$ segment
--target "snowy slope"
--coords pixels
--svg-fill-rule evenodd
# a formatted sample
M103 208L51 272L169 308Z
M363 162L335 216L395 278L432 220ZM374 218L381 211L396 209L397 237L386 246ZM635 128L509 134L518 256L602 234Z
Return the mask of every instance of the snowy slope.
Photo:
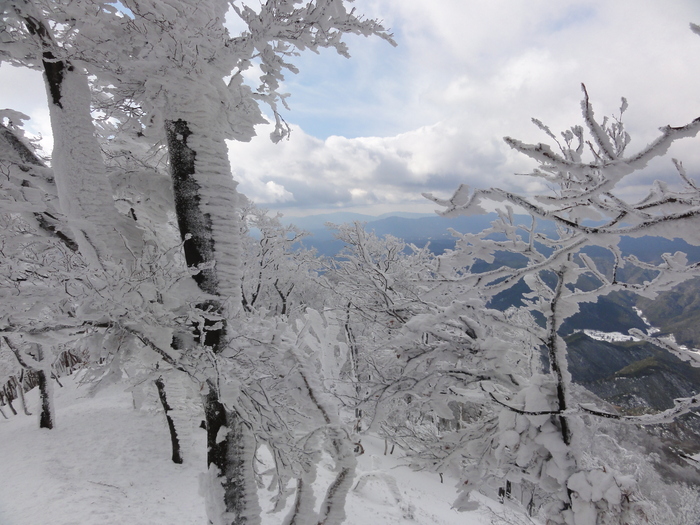
M180 417L185 463L179 466L170 461L170 444L164 417L154 402L139 410L132 409L132 395L121 387L111 387L94 397L87 396L87 387L77 387L71 378L63 378L64 389L56 387L57 429L39 430L36 416L17 415L0 421L0 525L202 525L206 523L203 498L198 494L198 476L204 470L205 432L198 428L199 414L191 412L189 418ZM359 458L358 479L366 478L366 482L351 492L347 507L347 525L434 525L488 525L502 523L534 523L485 498L483 508L473 512L460 513L450 508L455 496L454 482L447 479L441 484L438 475L412 471L400 465L398 454L384 457L382 441L366 437L363 441L367 452ZM282 522L283 514L264 514L263 525L272 525ZM321 466L318 480L326 487L332 474ZM29 409L36 415L37 396L35 391L28 393ZM268 508L272 493L262 489L260 493L262 508Z
M18 416L0 422L0 461L2 476L0 480L0 524L5 525L54 525L171 524L206 523L203 505L197 493L197 478L194 464L205 460L194 452L205 449L203 435L196 447L188 446L188 465L176 465L169 460L169 439L164 419L146 411L136 411L131 407L131 395L116 388L103 392L94 398L85 398L86 388L77 389L71 380L63 380L64 388L56 388L57 429L40 431L36 417Z

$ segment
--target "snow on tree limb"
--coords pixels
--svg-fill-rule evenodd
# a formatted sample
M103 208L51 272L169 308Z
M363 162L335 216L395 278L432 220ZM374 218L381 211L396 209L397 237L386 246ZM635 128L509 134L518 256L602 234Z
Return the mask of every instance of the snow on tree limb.
M593 109L590 103L588 92L584 84L582 84L581 87L584 94L584 99L581 104L583 112L584 119L594 140L602 152L609 161L617 160L618 156L608 134L595 120Z
M700 264L690 263L684 254L662 254L660 263L650 263L622 253L618 245L622 236L658 235L669 238L681 236L690 243L700 243L697 228L684 226L696 223L700 214L700 191L679 162L674 161L683 188L673 189L664 182L653 183L644 199L630 203L613 193L619 182L645 166L652 158L665 154L671 143L681 138L695 137L700 129L700 118L683 127L664 127L658 140L634 154L624 153L630 141L621 118L628 105L623 98L619 116L597 123L585 85L582 113L591 140L587 140L580 125L568 129L559 140L546 125L534 119L533 123L555 142L558 152L548 144L527 144L506 136L505 143L539 163L530 175L546 182L554 194L532 197L496 188L473 190L462 184L449 199L425 196L443 207L442 216L472 215L497 205L500 213L491 227L478 234L457 234L456 248L441 257L439 278L462 288L462 292L490 298L522 281L531 290L521 298L522 310L545 316L546 328L523 324L522 329L530 332L533 353L546 352L549 359L543 370L537 370L520 384L501 382L499 388L484 390L500 412L498 436L492 444L484 444L479 461L495 461L508 480L529 479L551 494L553 499L547 516L566 524L606 516L613 520L631 510L623 509L614 493L609 501L590 499L586 489L597 474L585 469L582 453L585 430L579 419L584 414L633 423L639 418L620 416L576 403L568 367L567 347L559 332L563 322L577 312L579 303L593 300L614 290L627 290L650 297L698 274ZM677 401L673 410L642 417L646 424L665 423L699 406L698 396ZM516 223L511 209L516 206L530 215L533 225L551 221L555 231L540 234L534 227ZM493 265L499 253L520 256L519 262L474 272L477 260ZM609 258L601 265L587 250L588 246L606 249ZM645 279L628 280L632 269L645 271ZM667 348L684 359L698 359L679 348ZM662 346L664 341L649 341Z
M579 409L585 413L604 418L611 419L627 424L642 425L654 425L671 423L679 417L692 411L700 407L700 395L692 396L693 397L674 399L674 407L655 414L646 414L638 416L629 416L611 413L602 411L583 404L579 405Z

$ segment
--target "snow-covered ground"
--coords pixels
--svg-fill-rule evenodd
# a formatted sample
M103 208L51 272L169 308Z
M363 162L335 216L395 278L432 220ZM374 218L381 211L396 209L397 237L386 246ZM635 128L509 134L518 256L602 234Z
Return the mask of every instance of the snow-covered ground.
M584 329L583 332L589 337L596 340L608 342L635 341L640 341L641 339L633 335L625 334L618 332L605 332L588 329ZM658 338L673 346L677 346L679 350L700 353L700 349L693 348L691 349L684 345L678 345L673 334ZM636 307L633 307L634 310L647 326L646 332L649 337L661 331L659 328L651 326L648 320L643 314L642 310Z
M648 335L652 335L660 331L660 329L655 327L652 327L646 316L644 316L643 311L637 307L633 307L633 309L642 320L647 326L648 327L647 332Z
M626 334L619 332L605 332L594 330L588 329L584 329L583 332L589 337L596 340L608 342L631 341L639 341L640 339L634 336Z
M183 442L185 464L177 465L170 461L170 443L164 415L154 403L139 410L133 408L132 395L121 386L110 387L93 397L87 396L87 388L77 386L71 378L64 378L64 388L56 388L57 429L40 431L36 415L38 398L35 390L28 394L28 404L34 416L17 415L0 421L0 525L202 525L206 523L203 498L198 494L198 476L204 470L205 434L200 428L197 414L179 421ZM383 456L383 441L366 436L362 441L367 453L359 457L358 480L363 474L379 471L390 477L367 477L368 481L350 493L347 508L347 525L462 525L529 524L536 523L487 498L476 495L482 504L477 511L460 513L450 507L456 496L455 481L446 478L443 484L436 474L412 471L401 464L399 454ZM282 514L264 514L263 525L280 524ZM261 505L267 506L272 494L264 489L260 491ZM321 467L319 474L320 481L327 485L332 475Z

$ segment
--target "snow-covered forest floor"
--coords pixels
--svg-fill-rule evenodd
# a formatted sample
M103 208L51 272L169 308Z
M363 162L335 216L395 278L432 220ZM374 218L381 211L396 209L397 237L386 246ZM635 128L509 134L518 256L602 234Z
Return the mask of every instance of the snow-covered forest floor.
M74 376L61 379L64 388L55 387L57 426L54 430L39 429L37 421L38 405L37 388L26 394L31 416L19 415L0 420L0 525L185 525L206 523L204 501L198 490L198 478L205 464L205 432L199 428L200 419L196 411L188 409L189 417L180 417L177 423L182 436L184 464L176 465L170 459L170 442L164 414L155 403L145 403L141 409L133 409L132 394L122 385L114 385L90 397L87 386L77 386ZM455 481L446 477L443 484L437 474L412 471L402 464L401 452L383 455L383 440L366 436L362 441L366 451L359 459L358 479L373 472L381 472L385 478L367 476L367 482L350 493L346 509L348 525L386 524L457 525L537 524L494 501L478 495L480 510L460 513L450 507L456 496ZM284 514L263 514L263 525L281 524ZM319 482L326 486L332 475L323 465L319 471ZM261 503L269 507L272 494L264 488L260 490ZM269 484L270 478L263 475L263 481ZM398 493L391 487L395 481Z

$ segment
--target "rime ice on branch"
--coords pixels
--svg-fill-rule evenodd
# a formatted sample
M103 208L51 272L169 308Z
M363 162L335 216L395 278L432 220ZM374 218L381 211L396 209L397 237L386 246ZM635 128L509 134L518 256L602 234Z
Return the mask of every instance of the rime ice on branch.
M553 195L524 196L496 188L471 190L463 184L449 200L426 196L446 209L440 213L447 216L481 213L486 202L497 205L499 217L490 228L477 235L458 234L456 250L442 259L448 263L442 275L443 281L488 299L522 281L532 292L524 296L524 309L545 317L546 325L525 327L535 336L534 352L543 347L548 363L543 375L534 375L527 386L500 394L488 388L489 397L502 409L500 444L494 452L508 482L534 483L554 497L545 510L552 523L596 524L598 519L620 519L640 510L622 495L633 489L612 466L610 482L617 489L594 499L584 488L594 483L595 473L584 466L587 427L580 421L583 415L647 424L666 422L698 406L698 397L677 400L674 408L657 415L629 418L577 403L573 393L567 359L567 347L559 332L564 320L578 312L578 305L614 291L627 290L650 298L700 273L700 263L689 263L684 253L664 254L659 264L646 263L622 252L618 245L622 236L644 236L681 237L692 244L699 244L700 189L674 158L680 185L656 181L641 200L629 203L616 193L616 188L646 166L651 159L664 155L675 140L695 137L700 129L700 117L681 127L665 126L658 139L636 153L629 153L630 138L622 121L628 103L623 99L618 115L597 121L585 87L582 111L585 126L575 126L557 136L539 120L532 120L555 144L527 144L507 136L506 144L536 161L539 166L527 175L545 181ZM518 255L523 262L515 267L504 266L477 273L470 271L477 260L492 262L499 251ZM700 365L697 356L665 342L657 342L683 358ZM610 264L590 256L586 249L595 246L607 250ZM553 222L557 230L550 235L538 230L538 222ZM645 280L630 278L633 269L644 270ZM523 209L530 217L525 225L514 213Z

